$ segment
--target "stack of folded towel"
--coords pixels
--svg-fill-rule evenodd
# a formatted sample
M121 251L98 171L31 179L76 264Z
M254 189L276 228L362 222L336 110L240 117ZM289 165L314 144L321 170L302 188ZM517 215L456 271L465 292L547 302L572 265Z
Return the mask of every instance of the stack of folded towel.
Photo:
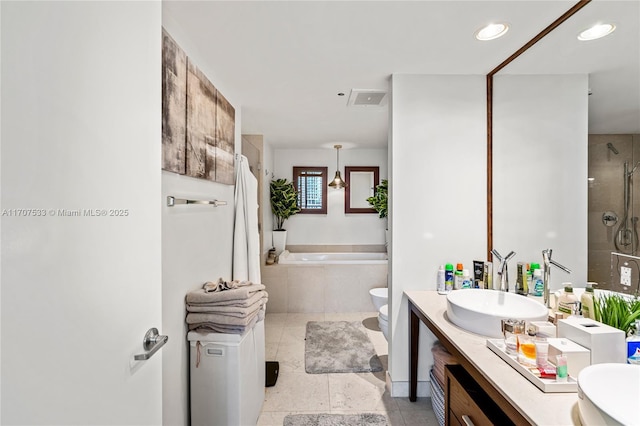
M189 330L193 330L206 333L213 332L235 334L242 334L264 318L266 303L268 299L268 295L263 284L253 283L249 281L234 281L228 282L220 279L216 282L208 282L200 289L187 293L186 300L187 315L186 320Z

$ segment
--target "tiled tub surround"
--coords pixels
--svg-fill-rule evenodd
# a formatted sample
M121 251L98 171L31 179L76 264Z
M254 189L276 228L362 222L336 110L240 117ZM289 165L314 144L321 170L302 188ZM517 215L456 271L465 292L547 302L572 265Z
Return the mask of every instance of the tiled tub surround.
M375 311L368 291L373 288L387 286L387 274L388 266L385 261L380 264L331 264L295 265L278 264L262 266L262 280L269 295L269 300L267 307L267 313L313 313L336 312L366 312Z

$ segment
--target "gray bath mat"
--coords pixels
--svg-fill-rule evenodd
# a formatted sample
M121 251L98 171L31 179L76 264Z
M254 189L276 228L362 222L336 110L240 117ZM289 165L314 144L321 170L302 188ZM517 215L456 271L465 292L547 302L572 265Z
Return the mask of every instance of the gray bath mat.
M301 414L287 415L284 419L283 426L389 426L384 416L377 414L365 413L361 414L344 415L340 414Z
M383 369L381 361L378 357L363 325L357 321L352 322L342 321L329 321L321 322L311 321L307 323L305 349L305 371L309 374L363 372L377 372Z

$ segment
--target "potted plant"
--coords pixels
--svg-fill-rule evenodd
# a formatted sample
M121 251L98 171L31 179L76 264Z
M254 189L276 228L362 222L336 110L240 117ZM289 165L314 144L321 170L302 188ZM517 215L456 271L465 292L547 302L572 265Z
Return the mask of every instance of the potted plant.
M388 222L386 222L387 215L388 211L387 209L388 205L388 179L383 179L380 184L377 185L375 189L374 195L366 200L379 215L379 217L385 219L385 246L387 245L389 240L388 233Z
M594 301L594 307L596 320L623 331L628 335L635 327L635 321L640 319L640 299L636 298L629 298L615 293L599 295Z
M379 215L380 218L387 218L388 187L388 179L383 179L380 184L376 186L374 196L367 198L367 202L374 208Z
M276 179L271 181L270 186L270 198L272 211L275 217L274 229L272 234L273 244L276 249L277 256L285 249L286 243L286 231L283 227L285 220L299 212L300 209L297 203L297 192L292 182L289 182L285 179Z

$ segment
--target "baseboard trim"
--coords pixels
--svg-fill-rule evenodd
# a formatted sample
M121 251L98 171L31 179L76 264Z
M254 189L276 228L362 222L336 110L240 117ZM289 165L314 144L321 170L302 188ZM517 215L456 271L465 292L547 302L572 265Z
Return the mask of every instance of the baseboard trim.
M409 381L392 381L388 371L387 370L386 379L386 386L390 393L391 397L409 397ZM418 381L417 388L417 397L431 397L430 381Z

